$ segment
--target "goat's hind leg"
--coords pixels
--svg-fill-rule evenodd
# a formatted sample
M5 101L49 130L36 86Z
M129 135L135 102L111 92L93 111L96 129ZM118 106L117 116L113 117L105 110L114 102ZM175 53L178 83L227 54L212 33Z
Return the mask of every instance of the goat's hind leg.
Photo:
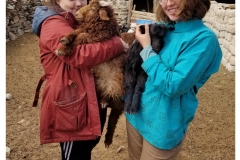
M130 91L125 90L125 99L124 108L124 112L131 113L131 107L133 96L133 89L134 91L133 87L131 90L130 88Z
M105 137L105 141L104 141L106 149L107 148L112 144L112 142L114 133L116 126L117 123L119 118L123 111L123 102L120 98L116 100L114 100L112 101L109 106L112 108L109 116L107 130Z
M143 90L144 92L145 83L147 78L147 74L142 70L137 78L137 82L134 92L133 100L131 106L130 112L132 113L136 113L139 108L140 104L140 99L142 95Z
M111 98L104 96L102 97L100 97L100 101L99 102L100 104L102 109L108 108L106 107L108 106L110 101L111 101Z
M133 98L134 89L136 82L136 78L129 72L131 71L126 71L124 75L124 82L125 98L124 107L124 111L128 113L131 113L131 106Z

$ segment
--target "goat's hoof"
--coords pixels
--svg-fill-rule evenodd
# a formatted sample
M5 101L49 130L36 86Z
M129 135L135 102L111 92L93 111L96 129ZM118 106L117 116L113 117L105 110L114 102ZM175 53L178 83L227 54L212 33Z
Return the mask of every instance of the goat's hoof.
M135 114L136 112L134 109L133 111L130 107L130 109L124 109L124 113L125 112L128 114Z
M60 42L65 45L69 44L71 42L66 38L64 37L60 39Z
M65 52L62 50L57 49L56 51L55 49L55 53L60 56L66 56L71 54L66 52Z
M100 104L102 109L103 109L107 108L108 104L109 103L103 102L101 103Z
M134 114L137 112L132 110L130 111L129 112L129 113L134 115Z
M110 145L106 144L105 143L105 148L109 148Z
M105 142L105 148L109 148L109 146L113 143L111 142L107 142L105 139L104 144Z
M136 110L132 109L130 110L130 114L135 114L136 112Z
M68 55L66 53L62 51L57 49L56 51L55 49L55 53L60 56L63 56Z

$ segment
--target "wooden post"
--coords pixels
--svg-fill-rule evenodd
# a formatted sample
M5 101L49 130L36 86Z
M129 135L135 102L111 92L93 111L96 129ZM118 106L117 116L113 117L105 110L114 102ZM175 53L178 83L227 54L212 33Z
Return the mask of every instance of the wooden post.
M147 0L147 12L150 12L149 4L149 0Z
M133 0L129 0L128 14L127 25L127 27L130 27L131 16L132 14Z
M131 21L136 21L138 19L143 19L152 20L154 23L156 21L155 16L155 14L153 13L147 12L135 11L133 10L132 12Z

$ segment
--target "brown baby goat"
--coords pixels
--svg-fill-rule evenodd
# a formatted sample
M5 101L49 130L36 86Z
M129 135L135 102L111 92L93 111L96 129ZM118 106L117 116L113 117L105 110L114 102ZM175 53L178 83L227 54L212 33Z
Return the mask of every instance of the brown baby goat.
M56 54L63 56L70 54L72 49L76 47L79 44L90 44L96 42L100 42L105 40L110 39L115 36L119 36L119 28L117 20L114 16L114 12L112 7L108 5L103 5L104 1L95 0L91 0L89 4L83 7L78 11L76 15L76 19L80 22L80 26L70 34L63 37L60 41L63 45L63 47L56 50ZM124 102L121 99L124 93L123 88L123 72L125 60L125 54L121 54L115 58L91 68L91 72L93 73L95 79L95 83L99 102L102 108L111 107L111 111L108 122L107 131L105 137L105 147L109 147L111 145L115 128L118 120L123 111Z

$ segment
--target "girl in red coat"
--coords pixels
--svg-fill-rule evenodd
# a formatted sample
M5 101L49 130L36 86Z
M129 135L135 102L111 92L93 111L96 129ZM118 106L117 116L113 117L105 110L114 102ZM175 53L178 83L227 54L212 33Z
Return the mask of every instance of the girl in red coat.
M79 45L72 51L71 55L62 57L56 55L55 50L59 48L62 44L59 42L62 37L72 31L77 24L77 22L74 16L76 11L87 4L87 0L50 0L51 6L41 6L36 8L33 21L32 28L35 34L39 36L40 57L42 66L45 74L41 79L39 85L46 79L46 83L42 95L42 100L40 120L40 144L60 142L62 157L63 160L91 160L91 151L99 141L106 117L106 110L101 110L98 103L93 76L89 69L93 66L106 61L120 54L127 49L126 45L122 40L117 37L100 43L89 44L83 45ZM38 101L36 97L35 102Z

